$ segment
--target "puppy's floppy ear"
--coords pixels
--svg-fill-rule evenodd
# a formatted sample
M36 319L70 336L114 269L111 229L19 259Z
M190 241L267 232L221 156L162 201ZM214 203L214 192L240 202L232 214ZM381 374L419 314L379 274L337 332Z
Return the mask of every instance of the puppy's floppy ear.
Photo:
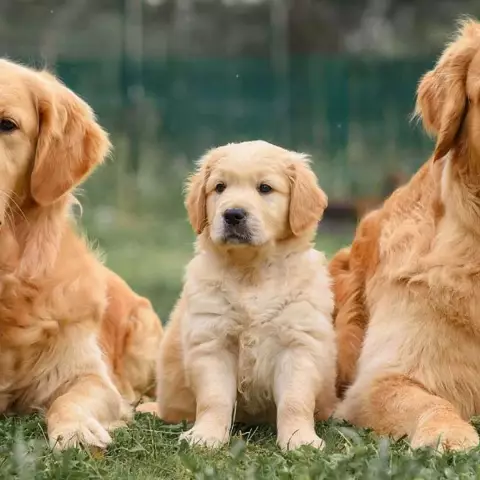
M206 178L206 173L201 166L200 169L190 177L187 183L187 192L185 204L190 222L196 234L201 234L207 223L206 200L206 192L205 188Z
M207 225L208 221L206 199L207 201L206 189L206 185L212 171L218 161L223 157L224 150L221 146L208 151L201 157L197 163L198 167L195 173L191 175L186 184L186 195L185 204L190 222L196 234L201 234Z
M303 156L299 156L289 167L289 176L291 183L291 191L289 217L290 228L294 236L298 236L309 229L314 227L321 220L324 211L328 203L327 195L318 185L316 176L309 167L307 162L307 158Z
M446 49L438 61L434 69L424 75L419 84L417 91L417 98L415 110L415 115L422 118L423 124L426 131L436 136L436 144L434 154L434 161L443 157L452 147L464 119L467 105L466 81L470 62L480 46L480 28L476 22L468 20L461 23L457 37Z
M98 124L90 107L70 90L49 74L39 73L39 85L34 86L37 98L40 126L35 159L32 173L30 186L32 197L39 205L44 206L52 204L80 183L90 173L93 168L103 161L110 148L110 143L107 135Z

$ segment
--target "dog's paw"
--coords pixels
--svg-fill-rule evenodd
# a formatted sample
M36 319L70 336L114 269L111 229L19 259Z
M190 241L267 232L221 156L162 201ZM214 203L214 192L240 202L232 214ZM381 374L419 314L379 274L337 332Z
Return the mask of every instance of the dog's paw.
M110 423L108 425L105 429L109 432L113 432L115 430L125 428L129 425L128 424L126 421L122 420L118 420Z
M90 418L82 421L74 422L67 422L56 425L51 430L49 436L50 443L53 448L61 450L73 447L86 447L93 446L102 449L106 448L112 441L108 432L95 418Z
M313 428L312 429L308 429L300 429L289 434L285 434L278 437L278 444L282 450L294 450L303 446L308 445L321 450L325 447L325 442L321 438L317 436Z
M479 445L479 437L475 429L466 422L451 425L445 424L434 424L430 423L425 425L420 425L417 429L411 440L411 447L415 449L423 447L432 447L440 452L447 451L461 451L468 450Z
M158 416L159 414L159 410L158 403L156 402L145 402L147 403L142 403L137 406L136 408L136 412L145 413L149 413Z
M181 435L179 440L188 442L189 446L201 446L213 449L221 447L229 441L229 435L226 428L206 428L199 426L195 426Z

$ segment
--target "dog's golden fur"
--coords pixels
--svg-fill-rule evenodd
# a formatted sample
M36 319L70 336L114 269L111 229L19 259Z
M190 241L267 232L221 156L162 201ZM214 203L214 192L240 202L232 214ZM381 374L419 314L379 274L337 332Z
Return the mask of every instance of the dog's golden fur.
M234 408L237 420L252 422L277 420L279 446L291 449L306 443L321 447L323 442L314 432L314 417L326 419L332 411L336 398L334 389L336 353L332 318L333 300L324 255L312 249L312 241L327 201L303 155L260 141L227 145L210 151L202 159L189 184L186 203L191 223L198 235L195 258L188 265L182 295L172 315L161 346L158 374L158 414L166 421L196 420L194 427L183 436L190 442L215 446L227 442ZM224 213L230 208L243 208L247 214L244 226L248 241L230 240ZM258 189L263 181L274 189L263 194ZM225 189L222 193L215 190L222 183Z
M73 198L70 192L103 160L110 147L107 135L97 123L89 106L47 72L38 72L4 60L0 60L0 362L0 412L45 411L49 438L53 445L60 448L81 443L103 447L111 441L108 430L117 426L129 415L129 409L114 384L99 344L101 322L108 303L107 290L109 273L76 232L70 214L70 209Z
M413 447L437 446L441 449L465 449L479 444L478 434L468 422L471 416L480 413L480 369L478 359L480 348L480 110L480 24L470 20L463 23L456 38L446 49L434 69L424 76L418 87L417 110L427 130L437 136L434 154L407 185L397 190L380 209L370 214L361 222L351 249L342 251L332 260L331 271L334 276L337 305L336 325L339 342L339 385L353 383L335 414L358 425L372 427L378 432L400 437L407 434Z
M122 278L112 272L108 272L107 285L108 306L103 316L100 338L100 343L110 365L114 381L122 396L132 403L136 403L144 397L151 398L155 396L155 388L156 366L159 346L163 333L162 325L149 300L134 293Z

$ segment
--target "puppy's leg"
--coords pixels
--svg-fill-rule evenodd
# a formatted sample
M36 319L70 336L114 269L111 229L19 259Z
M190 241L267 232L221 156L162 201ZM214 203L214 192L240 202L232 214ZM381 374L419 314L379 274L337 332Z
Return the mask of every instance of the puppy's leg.
M104 448L112 441L108 431L124 425L123 421L128 419L130 411L117 390L108 378L98 374L87 374L78 377L74 383L69 386L65 392L54 400L49 409L46 416L49 438L53 447L61 449L83 445L90 445Z
M367 386L358 381L348 390L346 398L340 405L336 413L337 417L343 418L359 426L371 427L380 433L391 435L398 438L408 434L413 448L428 446L444 450L464 450L478 445L479 441L478 435L474 428L462 418L452 404L442 398L430 393L419 383L403 375L392 374L378 377Z
M237 362L236 356L227 350L219 351L205 349L201 354L197 353L191 360L188 368L190 373L191 385L196 401L196 420L192 429L184 433L181 438L186 440L191 444L199 444L209 447L218 447L228 442L237 388L236 382Z
M274 388L274 395L277 408L278 445L283 449L294 449L304 445L311 445L317 448L324 448L324 441L315 434L314 421L315 401L323 383L318 369L308 351L304 351L300 348L286 351L282 353L275 369ZM334 387L332 382L331 388L332 392Z

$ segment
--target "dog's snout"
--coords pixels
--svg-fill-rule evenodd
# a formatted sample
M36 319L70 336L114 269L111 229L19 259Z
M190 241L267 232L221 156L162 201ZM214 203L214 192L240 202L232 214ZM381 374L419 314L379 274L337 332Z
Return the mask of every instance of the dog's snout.
M237 225L241 223L246 217L247 213L244 209L240 208L230 208L225 211L223 215L226 223L229 225Z

